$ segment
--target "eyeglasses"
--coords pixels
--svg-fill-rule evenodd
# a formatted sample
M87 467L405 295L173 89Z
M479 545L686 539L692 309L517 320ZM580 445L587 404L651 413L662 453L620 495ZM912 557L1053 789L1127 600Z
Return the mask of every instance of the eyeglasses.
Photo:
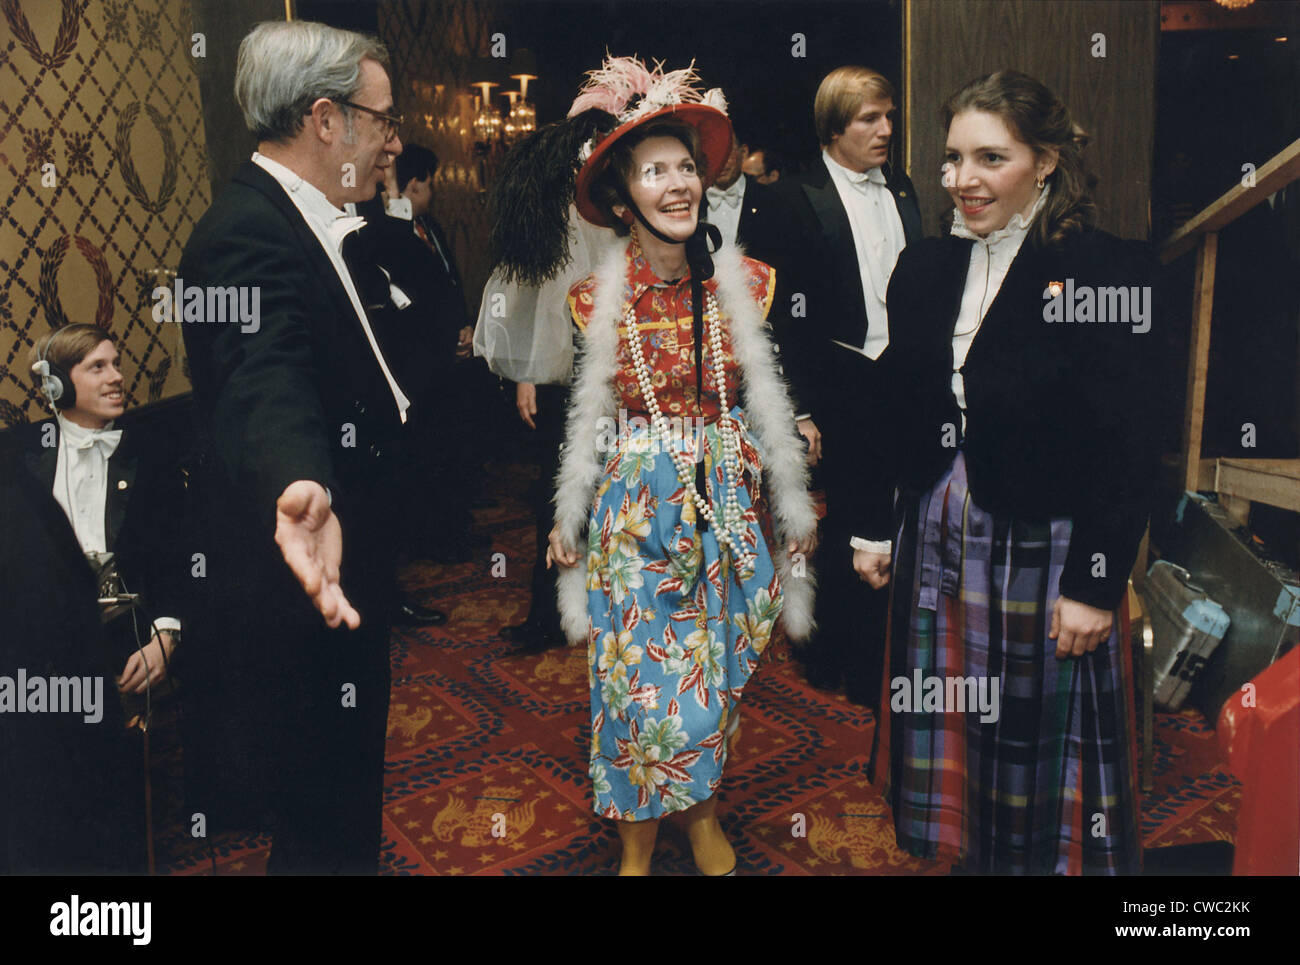
M404 116L400 114L394 115L381 112L347 100L337 99L330 99L339 104L368 113L386 122L384 143L390 141L396 134L399 126L404 123Z

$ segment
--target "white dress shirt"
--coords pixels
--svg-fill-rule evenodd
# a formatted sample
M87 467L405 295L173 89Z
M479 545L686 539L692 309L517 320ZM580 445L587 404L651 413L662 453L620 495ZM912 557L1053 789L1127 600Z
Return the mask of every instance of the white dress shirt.
M894 198L887 186L883 172L878 168L861 173L842 167L823 150L823 159L847 213L857 254L868 324L867 335L862 346L836 342L873 360L878 359L888 345L888 321L885 299L889 280L898 257L905 245L905 234Z
M59 440L53 494L70 521L83 552L107 552L105 518L108 461L120 443L121 430L108 429L94 430L83 427L58 414Z
M70 522L83 553L107 553L106 514L108 475L108 463L119 445L122 431L109 428L94 430L79 425L58 414L59 444L52 492ZM158 630L180 631L181 621L172 617L160 617L153 621Z
M325 251L347 293L373 352L393 395L401 421L405 423L410 402L392 375L372 330L347 266L342 256L341 247L346 235L365 224L365 218L351 217L334 206L320 190L280 163L255 152L251 159L270 174L284 189Z
M966 406L963 376L960 372L989 307L998 293L1008 271L1027 235L1030 227L1045 203L1050 189L1045 185L1027 219L1019 213L1013 214L1007 225L981 238L967 227L960 209L955 210L951 235L973 239L967 276L953 335L953 371L951 388L961 410L964 432Z
M739 221L741 217L746 181L745 175L741 174L733 184L725 190L710 186L706 191L708 207L707 221L717 227L721 232L724 244L734 244L737 238Z

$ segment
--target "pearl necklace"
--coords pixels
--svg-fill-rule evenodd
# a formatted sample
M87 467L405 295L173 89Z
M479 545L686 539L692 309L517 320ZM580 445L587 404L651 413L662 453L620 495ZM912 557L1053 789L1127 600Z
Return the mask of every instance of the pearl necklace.
M655 396L649 368L645 361L633 303L628 303L624 318L630 356L655 434L668 450L687 495L699 512L714 528L720 543L729 549L741 572L752 569L756 554L744 548L743 537L748 531L736 492L741 482L739 430L730 413L726 394L725 367L720 316L716 299L712 293L706 292L707 343L714 366L714 377L721 411L718 426L723 448L724 497L720 525L713 508L695 486L693 466L671 441L668 425ZM697 453L697 458L703 458L703 453Z

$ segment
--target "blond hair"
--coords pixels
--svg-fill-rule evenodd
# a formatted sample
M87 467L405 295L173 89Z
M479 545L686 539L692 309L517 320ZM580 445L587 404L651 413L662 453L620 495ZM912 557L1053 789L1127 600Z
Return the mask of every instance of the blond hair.
M69 375L74 367L82 362L89 353L106 340L115 343L115 339L108 331L90 324L77 323L67 325L52 331L37 339L29 353L29 368L43 359Z
M814 121L820 144L826 148L836 135L842 134L865 102L894 98L894 87L880 72L865 67L849 65L837 68L823 78L816 93L814 103Z

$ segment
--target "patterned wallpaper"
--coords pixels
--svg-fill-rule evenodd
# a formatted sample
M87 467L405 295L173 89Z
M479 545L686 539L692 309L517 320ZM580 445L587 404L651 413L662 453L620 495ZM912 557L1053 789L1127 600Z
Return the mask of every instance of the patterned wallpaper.
M408 121L399 133L404 143L417 142L435 151L441 165L435 177L432 213L444 228L460 269L471 316L477 312L479 297L488 275L487 240L489 225L483 201L480 160L474 155L471 135L475 107L469 89L476 59L489 55L492 18L497 9L494 3L469 0L442 0L436 3L419 0L382 0L378 12L378 31L392 58L395 96ZM505 102L497 98L498 109Z
M121 346L129 407L189 390L179 327L154 323L150 313L156 269L175 269L189 233L210 202L203 119L195 74L190 5L186 0L0 0L0 253L0 426L41 418L44 413L25 361L32 342L50 329L74 321L95 322L115 333Z

